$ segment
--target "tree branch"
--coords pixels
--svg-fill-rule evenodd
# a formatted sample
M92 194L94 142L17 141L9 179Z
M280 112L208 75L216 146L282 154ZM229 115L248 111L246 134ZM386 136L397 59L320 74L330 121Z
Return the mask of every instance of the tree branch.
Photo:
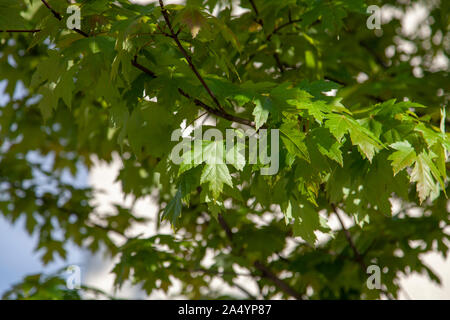
M247 295L250 300L257 300L257 297L256 297L247 290L247 289L240 285L234 282L233 281L233 286L237 288L245 294Z
M36 33L42 31L39 29L36 29L32 30L0 30L0 34L1 32L14 33Z
M189 269L183 268L179 268L177 269L184 272L193 273L201 273L209 275L223 276L228 275L238 277L238 276L247 277L253 277L254 275L250 273L238 273L231 271L223 271L221 272L217 270L206 269L202 268Z
M259 16L259 12L254 2L254 0L249 0L250 3L255 13L257 19L256 21L263 27L264 24L263 21Z
M190 67L203 86L210 96L219 109L224 110L220 103L214 94L208 86L203 78L193 63L192 59L185 49L182 45L178 37L178 33L174 31L167 11L164 5L163 0L159 0L159 2L162 12L165 21L168 27L172 37L181 52L186 59Z
M359 41L359 45L365 49L367 53L373 57L376 63L380 66L385 70L389 68L389 67L383 59L378 55L376 53L368 44L362 41Z
M258 15L259 17L259 12L253 0L249 0L250 3L257 17Z
M360 265L362 268L364 273L368 272L367 271L367 266L364 261L362 256L356 247L356 246L351 237L351 235L347 228L346 228L344 223L341 217L338 212L337 208L335 204L331 203L331 206L339 221L342 227L342 229L347 240L351 248L354 253L355 259ZM381 293L382 293L390 300L392 300L392 296L388 292L383 289L380 289Z
M48 3L46 0L41 0L44 5L51 11L55 18L59 20L60 21L63 19L60 13L56 12ZM87 38L89 35L83 31L77 28L75 28L71 29L83 36Z
M228 225L226 221L224 219L222 215L223 214L218 214L218 219L219 223L224 230L230 242L234 241L233 240L233 233L231 229Z
M280 73L284 73L285 69L283 63L282 63L280 58L278 54L278 53L275 52L273 55L274 58L280 71Z
M253 263L253 267L262 273L262 276L270 280L280 289L285 293L299 300L304 300L301 294L291 287L291 286L281 279L266 266L258 260ZM221 214L219 213L218 218L220 226L225 230L227 237L231 243L233 240L233 235L232 231Z
M284 281L280 279L280 278L264 265L260 262L255 260L254 264L255 268L262 272L263 276L269 279L278 287L283 291L289 295L297 299L298 300L303 300L303 299L302 295L295 290Z
M169 19L168 24L171 34L166 34L175 40L181 51L181 48L184 52L185 56L194 72L202 83L205 88L214 100L215 98L215 103L219 106L220 110L215 109L204 103L198 99L193 99L194 103L198 106L215 115L230 121L240 123L252 127L256 127L252 121L228 114L220 105L220 104L202 78L193 64L189 56L180 43L178 37L178 33L174 33L172 26ZM142 65L137 62L137 56L136 54L131 62L131 64L135 67L148 75L153 78L157 78L156 74L152 71L146 67ZM58 20L62 20L62 16L52 8L45 0L41 0L44 4L53 14ZM179 93L185 97L192 100L189 94L188 94L181 89L178 89ZM80 30L75 28L74 31L82 35L87 38L90 35ZM163 14L167 15L167 19L168 19L168 15L163 5ZM34 31L38 32L41 30L36 30Z
M207 111L207 112L230 121L240 123L252 127L256 127L255 122L229 114L222 110L219 110L211 107L200 100L196 98L192 98L190 95L180 88L177 89L180 94L188 99L193 101L195 105L202 108ZM137 62L137 57L136 55L132 61L132 65L139 69L153 78L157 78L154 72L143 66Z
M281 60L278 53L275 51L273 54L274 59L279 69L280 73L284 73L285 69ZM264 24L262 19L259 16L259 12L253 0L249 0L257 18L258 23L264 28ZM270 42L272 33L266 38L268 42Z
M148 75L153 78L157 78L156 74L154 72L142 65L137 62L137 55L135 55L131 63L135 67Z
M102 230L106 232L112 232L122 237L126 240L130 240L130 238L129 237L125 235L125 233L118 230L109 226L104 226L92 221L86 220L86 224L88 227L101 229ZM75 213L78 217L79 214L75 211L65 207L57 206L56 208L62 212L69 214ZM49 202L44 198L38 198L44 203Z
M51 11L55 18L59 19L57 20L62 20L62 16L51 7L46 0L41 0L44 5Z
M337 208L335 204L331 204L331 206L338 219L340 223L345 236L354 254L355 258L356 261L360 264L364 271L365 273L367 269L367 267L362 257L352 239L350 233L346 227L341 217L338 212Z
M266 39L269 41L270 41L272 37L282 29L288 26L302 21L302 19L291 20L291 18L289 21L275 28L274 29L267 37Z

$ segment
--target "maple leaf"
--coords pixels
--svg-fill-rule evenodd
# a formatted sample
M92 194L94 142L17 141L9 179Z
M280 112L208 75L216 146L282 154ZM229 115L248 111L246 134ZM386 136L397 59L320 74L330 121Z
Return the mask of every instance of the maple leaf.
M390 155L388 159L392 161L393 170L395 175L400 171L409 166L413 164L417 157L416 153L414 149L408 141L402 141L389 145L397 151Z
M189 27L192 37L195 39L202 27L206 25L206 20L204 16L202 15L201 11L194 7L187 7L181 14L180 21L184 24Z

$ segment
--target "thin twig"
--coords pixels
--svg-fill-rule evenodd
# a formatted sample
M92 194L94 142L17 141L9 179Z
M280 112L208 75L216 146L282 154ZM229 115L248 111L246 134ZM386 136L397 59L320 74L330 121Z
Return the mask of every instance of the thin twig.
M255 12L256 15L259 16L259 12L253 0L249 0L250 3L252 7Z
M131 63L135 67L148 75L153 78L157 78L157 77L154 72L142 65L137 62L137 55L135 55Z
M254 277L254 275L250 273L237 273L233 271L222 271L222 272L217 270L200 268L190 269L182 268L178 268L179 271L191 273L197 273L195 272L211 275L223 276L226 275L234 276L239 277L237 276L248 277Z
M230 121L240 123L251 127L255 127L255 123L252 121L229 114L221 110L216 109L209 106L200 100L199 99L193 98L187 93L180 88L178 90L180 94L192 101L194 102L194 104L204 109L210 113Z
M263 21L259 16L259 12L253 0L249 0L250 3L255 13L257 20L256 20L263 28L264 24Z
M273 55L274 58L280 71L280 73L284 73L285 69L283 63L282 63L280 58L277 52L276 51Z
M28 30L16 30L12 29L14 30L0 30L0 34L1 32L14 33L36 33L41 31L40 29Z
M293 20L290 20L287 22L275 28L274 29L267 37L266 39L269 41L270 41L272 37L282 29L288 26L302 21L302 19L297 19Z
M193 120L189 122L186 126L184 130L185 130L190 126L195 123L195 122L201 118L205 115L209 113L210 112L206 111L204 112L200 115L198 116Z
M217 116L225 119L230 121L239 123L253 127L255 127L255 125L252 121L235 116L227 113L221 107L221 110L218 110L209 106L203 102L198 99L193 100L196 105L201 107L207 111ZM155 73L149 69L142 65L137 62L137 56L136 54L131 62L131 64L135 67L148 75L153 78L157 77ZM58 20L62 19L61 15L52 8L45 0L41 0L44 4L53 14ZM178 89L179 93L189 99L193 99L188 94L181 89ZM76 32L86 37L90 36L88 34L78 29L72 29ZM165 35L172 37L172 35L166 34Z
M281 279L269 269L259 261L255 261L254 264L255 268L262 272L263 276L269 279L278 287L284 292L298 300L303 300L303 299L302 295L295 290L284 281Z
M47 7L58 20L62 20L62 18L61 14L57 12L50 6L46 0L41 0L43 4Z
M285 69L277 52L274 52L273 55L275 61L279 69L280 73L284 73ZM251 4L257 18L257 20L259 23L263 28L264 30L264 24L262 19L260 18L258 9L257 8L253 0L249 0ZM271 37L269 33L269 36L267 37L267 41L270 42Z
M233 281L233 286L237 288L245 294L247 295L250 300L257 300L257 297L256 297L252 294L244 287L234 282Z
M43 0L41 0L44 5L51 11L55 18L59 20L60 21L62 21L63 18L62 18L61 14L56 11L49 5L47 1ZM83 31L77 28L73 28L72 30L87 38L89 37L89 35Z
M345 226L343 220L339 214L337 209L338 209L334 203L331 203L331 206L338 219L340 223L345 236L354 254L355 258L355 260L359 263L362 268L364 273L368 272L367 271L367 266L364 261L362 255L361 255L352 239L351 235L349 231ZM392 297L389 292L385 291L384 289L380 289L381 293L382 293L390 300L392 300Z
M285 293L299 300L303 299L302 295L294 289L291 286L281 279L266 266L261 262L257 260L253 264L255 268L262 273L262 276L270 280L280 289ZM223 229L224 229L228 239L232 242L233 240L233 233L231 229L221 214L219 214L218 217L219 223Z
M182 45L178 37L178 33L174 31L170 20L169 15L164 5L163 0L159 0L159 2L164 19L169 29L171 35L177 46L187 61L190 67L203 86L210 96L214 102L220 110L224 111L224 110L217 98L206 83L193 63L192 59L185 49Z
M345 236L354 254L355 258L356 261L360 264L364 271L365 273L367 269L367 267L362 257L353 241L350 233L346 227L341 217L338 212L336 205L332 204L331 203L332 208L338 219L340 223Z

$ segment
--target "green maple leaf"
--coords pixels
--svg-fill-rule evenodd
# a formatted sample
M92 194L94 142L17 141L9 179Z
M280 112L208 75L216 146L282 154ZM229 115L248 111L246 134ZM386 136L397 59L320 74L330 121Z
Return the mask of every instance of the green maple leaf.
M402 141L389 145L397 151L392 154L388 157L388 160L391 160L394 172L394 176L400 171L409 166L413 164L417 157L415 150L408 141Z
M48 57L40 62L37 67L31 79L31 86L36 87L40 85L45 81L52 82L56 82L58 75L65 71L64 64L62 63L60 54L54 50L48 50Z
M54 109L56 109L58 100L54 94L52 89L48 86L43 86L39 89L38 93L42 95L42 99L40 101L38 106L41 112L44 119L44 120L48 120L51 116Z
M21 16L20 12L22 5L20 1L1 0L0 3L1 16L0 23L0 29L27 29L27 21Z
M272 102L269 98L265 98L263 102L259 99L258 98L255 102L256 106L255 107L252 114L253 115L255 116L255 120L256 130L257 130L264 125L267 121L269 114L272 110L273 109Z
M348 130L348 124L346 120L346 116L344 115L330 115L329 119L325 122L325 125L335 137L340 143L347 132Z
M289 202L287 207L284 212L286 220L288 222L292 220L294 221L293 228L294 235L302 238L313 246L317 239L314 231L320 230L326 232L330 230L326 222L319 214L314 208L313 206L306 201L304 203L300 203L293 199L292 198Z
M181 13L179 18L181 23L185 24L190 30L192 37L195 38L199 32L203 27L207 26L207 22L205 18L202 14L201 11L194 7L186 7Z
M209 188L214 198L218 198L223 189L223 185L226 184L231 187L233 186L231 176L229 172L228 168L226 164L206 164L202 172L200 180L201 184L205 183L209 183Z
M436 189L436 184L433 178L432 170L429 165L431 160L430 156L426 153L422 152L417 158L415 165L411 173L411 182L417 182L416 187L419 197L421 203Z
M203 161L203 147L201 148L195 148L195 144L193 148L191 143L190 149L181 156L182 160L182 163L181 163L179 168L178 175L180 175L185 172L200 165ZM208 141L202 141L202 145L204 145L210 142Z
M155 157L161 157L166 151L167 145L166 141L170 141L170 134L173 129L173 127L171 123L167 121L162 121L158 119L171 119L170 114L163 106L149 101L142 101L135 109L131 115L128 124L127 130L129 143L134 153L139 157L141 157L143 152L147 151ZM150 138L151 137L158 137L158 139Z
M323 119L324 119L325 115L329 110L327 107L327 103L325 101L319 100L315 101L293 100L288 100L287 102L292 105L297 107L297 109L303 110L308 110L308 113L312 116L320 123L322 123Z
M349 130L351 139L353 144L357 145L362 154L367 157L368 160L371 161L376 152L380 149L380 146L376 140L365 132L359 128L355 127L351 127Z
M206 164L203 169L200 179L201 184L205 183L209 183L209 189L216 200L222 192L224 183L232 187L232 179L227 166L224 162L224 148L223 141L214 141L207 144L203 148L203 159Z
M244 168L246 163L245 156L245 144L238 142L236 143L235 143L231 149L227 151L226 160L227 158L227 163L233 165L238 171L242 171Z
M182 200L183 194L181 186L180 185L173 199L168 203L164 209L162 217L162 220L169 219L170 219L172 225L175 225L176 221L181 214L182 208Z
M73 78L74 71L72 68L71 70L65 73L61 76L60 80L55 88L55 94L58 100L61 97L68 108L72 108L72 100L73 92L75 91L76 87Z
M310 160L308 151L305 142L304 144L305 134L299 130L296 123L292 122L286 122L279 129L282 134L281 138L285 145L289 153L290 153L304 159L309 162Z
M382 144L375 136L375 135L361 125L355 120L345 115L330 114L328 117L329 118L326 122L325 125L336 138L339 141L341 141L345 134L348 132L352 141L353 145L357 145L359 150L361 154L371 161L376 152L382 148Z
M326 128L316 128L311 131L312 140L319 151L324 155L337 162L343 167L343 159L342 152L340 149L341 145L329 132Z

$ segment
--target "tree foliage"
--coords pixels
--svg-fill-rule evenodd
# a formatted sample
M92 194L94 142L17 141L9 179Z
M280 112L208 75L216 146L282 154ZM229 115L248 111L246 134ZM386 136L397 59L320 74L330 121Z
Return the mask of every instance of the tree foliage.
M210 285L214 278L236 287L238 277L245 277L259 287L259 298L329 299L398 297L400 275L414 272L427 273L435 282L440 280L422 260L423 254L435 250L446 256L448 249L448 169L449 134L445 132L449 82L448 70L436 68L436 57L449 57L449 1L276 0L188 0L179 6L161 1L142 5L123 0L72 1L81 9L81 29L67 29L67 1L0 1L0 71L10 99L0 110L0 212L13 223L22 217L29 234L37 234L44 264L65 256L68 242L95 251L103 248L111 256L119 258L114 270L117 287L130 280L150 294L156 290L168 291L178 280L181 285L179 293L189 298L219 298L225 295ZM194 165L187 161L176 166L169 157L176 142L170 140L173 130L202 122L205 118L214 119L215 128L224 133L227 128L280 129L279 169L276 175L261 175L264 164L218 163L214 158L225 145L220 141L199 141L206 158ZM150 222L119 205L109 214L100 214L93 204L93 190L68 183L63 177L68 171L74 174L83 166L91 169L93 157L110 163L115 152L124 163L117 178L126 194L138 199L153 195L161 209L152 220L160 227L171 223L173 232L158 231L153 237L129 237L130 227ZM398 15L382 25L382 30L368 30L366 7L373 3L401 13L420 3L430 13L421 33L403 33ZM43 293L37 297L70 298L70 293L56 289L59 282L34 276L4 296L26 298L30 288ZM368 290L366 267L372 263L387 269L381 290ZM338 218L341 228L330 228L329 220ZM405 42L413 49L401 48Z

